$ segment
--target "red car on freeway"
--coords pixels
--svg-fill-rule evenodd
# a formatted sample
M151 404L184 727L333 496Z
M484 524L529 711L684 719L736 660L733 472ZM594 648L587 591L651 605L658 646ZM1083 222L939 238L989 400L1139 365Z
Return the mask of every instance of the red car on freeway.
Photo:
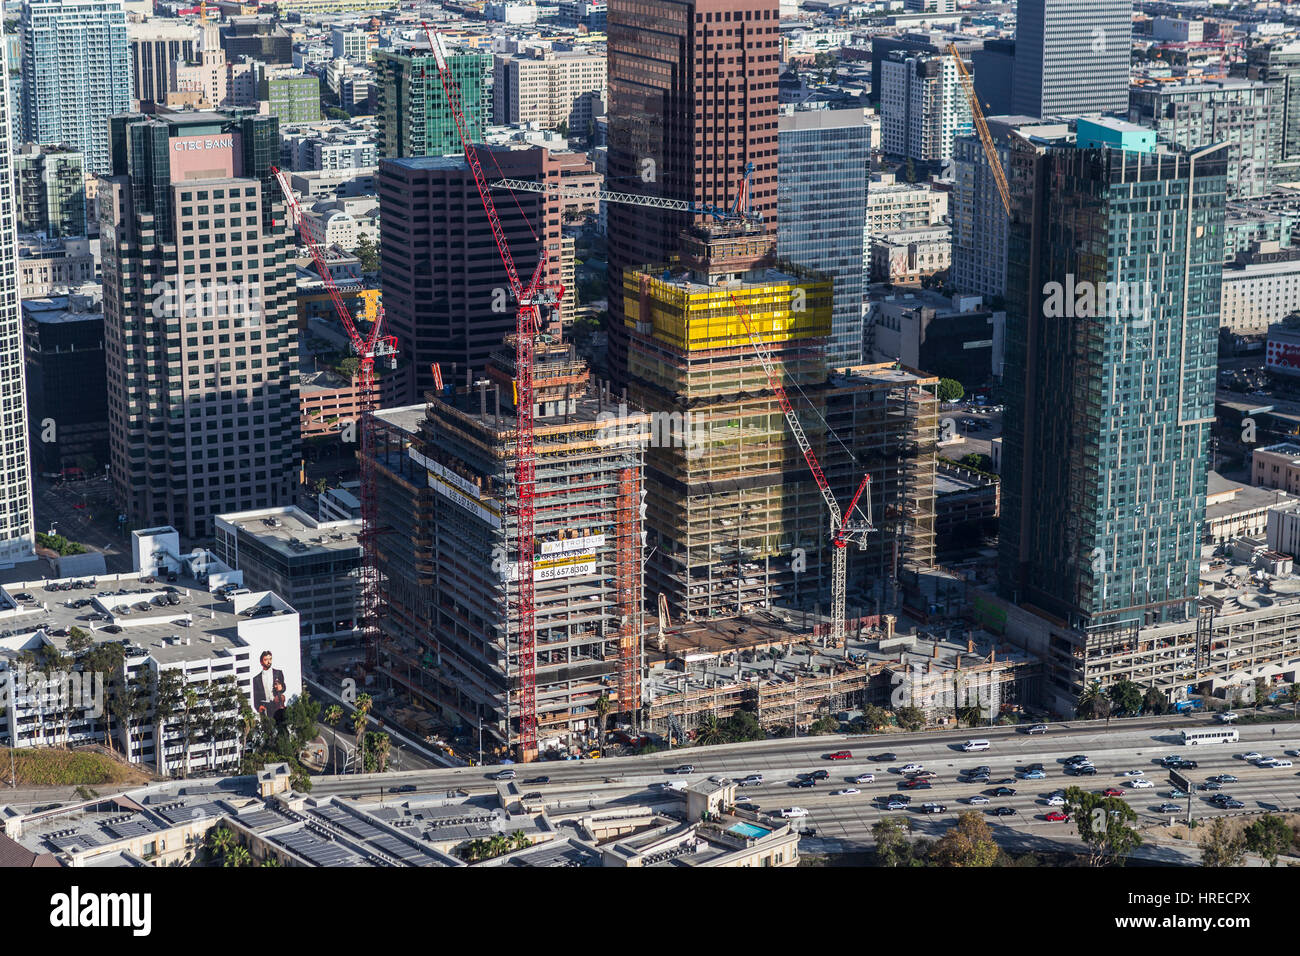
M1109 787L1102 791L1102 795L1108 797L1123 797L1125 792L1119 788L1115 787Z
M853 758L850 750L841 750L827 754L827 759L832 760L845 760Z
M1044 818L1046 821L1053 822L1068 822L1070 818L1068 814L1060 810L1056 810L1046 814Z

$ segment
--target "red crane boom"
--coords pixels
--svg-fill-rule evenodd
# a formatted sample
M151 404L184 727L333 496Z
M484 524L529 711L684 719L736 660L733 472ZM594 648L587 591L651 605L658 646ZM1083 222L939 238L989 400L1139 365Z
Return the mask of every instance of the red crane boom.
M434 35L426 23L422 23L462 145L517 305L515 345L516 355L517 414L515 480L517 497L518 577L518 611L517 662L519 734L519 756L526 761L536 756L538 733L536 682L535 599L534 564L536 505L536 472L533 371L535 338L540 329L540 310L554 311L563 295L563 286L543 280L547 261L545 245L541 245L537 267L526 286L521 282L491 195L490 185L481 167L465 121L458 84L452 75L441 36Z
M362 505L362 530L359 537L362 549L360 626L367 649L372 649L377 638L375 619L380 605L378 560L375 546L377 506L374 484L373 449L373 414L376 405L374 368L376 358L384 358L394 367L398 350L396 336L384 334L384 313L381 305L368 335L361 334L335 283L323 251L304 229L302 210L285 173L276 167L271 168L290 208L291 216L330 295L335 310L348 336L353 351L359 360L359 379L361 391L359 404L361 501Z

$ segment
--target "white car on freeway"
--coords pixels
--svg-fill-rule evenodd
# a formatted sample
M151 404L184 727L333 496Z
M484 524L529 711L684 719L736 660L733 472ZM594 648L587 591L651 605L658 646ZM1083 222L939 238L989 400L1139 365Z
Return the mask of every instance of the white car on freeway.
M1122 776L1131 777L1136 777L1144 775L1144 770L1140 769L1131 769L1124 772Z
M1155 784L1151 781L1143 778L1137 778L1130 781L1130 786L1135 789L1146 789L1153 788Z
M1051 806L1065 806L1065 800L1064 796L1054 795L1046 798L1046 805Z
M832 795L838 795L843 796L856 795L862 792L856 788L844 788L832 792Z
M900 768L900 773L906 774L907 773L918 772L924 769L922 765L917 763L908 763Z
M809 814L806 809L796 806L781 809L780 814L782 818L800 818L805 817Z

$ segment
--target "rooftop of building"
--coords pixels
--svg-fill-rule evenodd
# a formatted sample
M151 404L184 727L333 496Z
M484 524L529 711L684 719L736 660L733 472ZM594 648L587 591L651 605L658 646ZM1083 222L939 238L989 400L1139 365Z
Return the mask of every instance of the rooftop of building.
M288 506L219 515L214 517L218 528L233 528L255 538L263 545L288 558L355 552L360 548L359 537L362 523L358 520L320 521L295 506Z
M180 557L182 569L174 583L139 571L79 579L68 578L6 583L0 589L0 660L13 659L22 651L46 642L65 650L73 626L85 631L96 643L120 643L163 664L207 659L248 644L238 634L239 626L255 616L295 614L294 610L271 592L257 592L232 597L227 590L210 591L208 586L220 587L227 576L236 587L243 579L206 551Z
M85 322L102 322L104 318L103 305L88 296L59 296L55 297L22 300L22 310L25 317L40 323L53 324Z

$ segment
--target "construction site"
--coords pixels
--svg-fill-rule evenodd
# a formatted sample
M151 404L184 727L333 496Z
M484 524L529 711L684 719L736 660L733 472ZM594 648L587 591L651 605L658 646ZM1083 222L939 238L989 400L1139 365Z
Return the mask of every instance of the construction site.
M648 684L643 727L666 736L682 737L708 717L722 720L742 710L753 712L765 729L802 732L822 714L850 722L865 706L919 708L929 721L944 722L978 709L981 719L993 720L1018 708L1040 673L1036 658L1004 644L987 631L905 624L905 633L893 615L849 620L843 645L833 649L824 631L819 637L798 614L762 612L739 620L697 622L664 629L647 643Z
M485 379L430 395L428 404L378 412L375 445L377 522L398 532L380 535L377 548L386 599L376 663L380 673L451 724L483 729L485 750L512 748L520 744L518 605L511 598L519 579L515 465L516 409L512 402L513 342L495 356ZM566 747L595 730L598 699L607 698L611 714L637 709L640 695L642 610L641 577L642 454L649 437L649 416L617 408L605 388L591 386L585 366L565 343L542 336L535 351L536 498L534 559L537 728L539 751Z

